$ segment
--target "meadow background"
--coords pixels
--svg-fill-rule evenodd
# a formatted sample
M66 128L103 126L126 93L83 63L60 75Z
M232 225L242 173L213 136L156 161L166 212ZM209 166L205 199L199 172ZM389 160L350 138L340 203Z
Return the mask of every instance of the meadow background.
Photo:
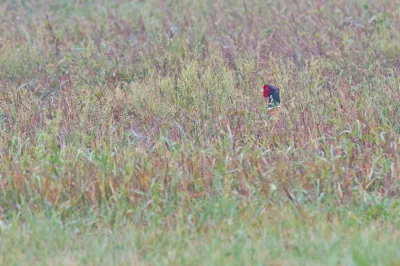
M0 264L5 265L356 265L400 265L400 204L399 200L400 154L400 1L215 0L211 1L171 0L128 1L2 0L0 7ZM281 88L282 109L277 116L269 117L266 104L260 91L265 82Z

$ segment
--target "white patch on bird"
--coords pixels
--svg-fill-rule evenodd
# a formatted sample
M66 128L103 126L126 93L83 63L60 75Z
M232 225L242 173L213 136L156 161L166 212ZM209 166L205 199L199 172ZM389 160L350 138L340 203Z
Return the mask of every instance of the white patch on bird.
M281 106L279 104L278 106L270 107L267 109L270 110L277 108L280 108Z

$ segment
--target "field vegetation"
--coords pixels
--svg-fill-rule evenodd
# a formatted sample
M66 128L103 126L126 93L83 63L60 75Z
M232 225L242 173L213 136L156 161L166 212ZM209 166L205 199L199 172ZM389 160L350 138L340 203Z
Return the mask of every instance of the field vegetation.
M125 1L121 0L2 0L0 4L0 196L0 260L3 265L359 265L400 265L400 190L400 1L348 1L176 0ZM260 91L264 82L280 88L282 107L279 114L269 117L267 105Z

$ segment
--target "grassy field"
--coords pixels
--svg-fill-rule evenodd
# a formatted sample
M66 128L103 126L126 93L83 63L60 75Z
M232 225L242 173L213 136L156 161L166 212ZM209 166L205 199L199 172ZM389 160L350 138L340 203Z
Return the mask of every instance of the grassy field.
M0 207L0 264L5 265L400 265L400 61L400 0L355 1L169 0L130 1L118 0L2 0L0 4ZM260 91L264 82L280 87L282 107L278 115L269 118L267 105Z

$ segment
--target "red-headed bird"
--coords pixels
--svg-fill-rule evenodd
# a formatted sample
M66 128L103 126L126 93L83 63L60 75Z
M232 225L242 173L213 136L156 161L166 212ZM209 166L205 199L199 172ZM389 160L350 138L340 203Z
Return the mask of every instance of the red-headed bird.
M280 108L280 100L279 89L271 85L266 85L266 83L263 87L263 94L264 98L268 99L268 111L270 115L275 114Z

